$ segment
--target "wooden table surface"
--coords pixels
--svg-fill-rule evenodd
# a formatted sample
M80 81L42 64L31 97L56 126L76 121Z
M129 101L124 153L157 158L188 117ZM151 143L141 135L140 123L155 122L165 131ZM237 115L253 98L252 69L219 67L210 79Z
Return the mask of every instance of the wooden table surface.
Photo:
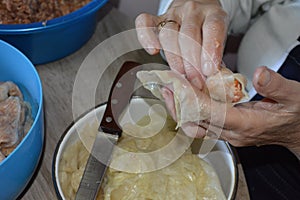
M52 179L52 163L54 151L59 139L66 129L73 122L72 103L72 95L75 78L82 63L88 54L99 44L106 39L123 31L134 28L134 21L129 18L107 4L101 10L102 15L99 20L95 33L89 41L80 49L71 55L60 60L46 64L36 66L43 84L45 123L45 143L43 155L41 159L40 164L34 176L26 189L18 199L27 200L52 200L57 199ZM150 56L142 50L138 50L133 52L129 52L116 59L112 64L117 67L111 67L106 73L97 90L95 104L101 103L106 101L108 94L108 90L117 71L119 66L126 60L136 61L142 63L165 63L159 56ZM248 192L243 172L239 163L238 168L239 178L236 199L249 199ZM121 44L126 47L126 45L132 45L132 40L124 39Z

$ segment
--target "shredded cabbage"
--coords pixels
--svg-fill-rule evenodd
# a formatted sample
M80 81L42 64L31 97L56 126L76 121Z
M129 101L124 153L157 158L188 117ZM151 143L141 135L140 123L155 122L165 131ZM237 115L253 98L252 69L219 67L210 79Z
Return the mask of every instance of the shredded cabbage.
M185 199L190 200L219 200L226 199L220 185L219 180L215 172L211 166L188 149L180 158L168 166L155 171L144 173L139 173L140 169L146 166L142 165L155 165L155 161L150 159L146 162L138 163L130 163L135 168L137 173L129 173L109 168L106 175L104 182L101 189L101 194L98 195L97 200L177 200L181 200ZM170 117L163 129L156 135L148 138L138 139L127 134L125 129L121 140L117 145L131 152L149 152L157 150L170 142L177 133L175 130L176 124ZM65 151L73 156L64 156L61 163L65 165L60 167L60 174L65 195L69 199L74 199L83 171L83 164L82 160L72 171L67 164L69 159L79 158L79 156L74 156L74 152L79 152L86 151L83 145L79 142L75 143L78 147L71 147ZM122 163L120 160L124 154L113 154L113 161ZM148 123L149 117L144 117L139 123L139 125L144 125ZM86 162L88 153L81 153L80 156L85 155L84 162ZM97 124L95 124L95 130L97 130ZM133 128L129 126L129 131ZM69 187L71 183L72 188ZM148 134L146 132L142 134Z

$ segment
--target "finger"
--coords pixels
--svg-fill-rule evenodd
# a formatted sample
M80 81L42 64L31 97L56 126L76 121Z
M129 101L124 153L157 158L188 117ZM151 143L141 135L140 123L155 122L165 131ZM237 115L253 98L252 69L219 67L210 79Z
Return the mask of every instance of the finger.
M300 97L300 85L299 83L295 81L289 80L285 78L279 74L266 67L260 67L255 71L253 79L253 84L257 92L263 96L273 100L279 103L285 104L287 105L298 100Z
M167 61L171 69L176 71L181 74L185 74L179 46L178 41L178 34L179 24L173 23L166 23L160 31L159 34L159 40L165 55Z
M242 133L236 133L235 131L231 130L223 129L219 139L229 142L232 145L236 147L255 146L260 146L266 144L267 144L263 139L256 137L250 137L249 135L245 135Z
M162 19L160 17L151 15L146 13L141 13L143 14L138 15L135 21L135 23L137 34L138 39L142 46L149 54L153 55L158 53L161 48L157 34L158 33L157 28L157 26Z
M228 130L223 127L215 126L212 124L211 124L207 121L201 121L198 125L206 130L206 136L210 138L216 139L220 139L224 140L224 137L221 136L223 132L223 131L227 131Z
M200 126L207 130L206 132L206 136L208 136L208 137L217 139L221 137L220 136L222 132L224 129L224 127L222 127L216 126L207 121L205 122L203 121L199 123L199 127Z
M202 89L204 82L204 75L203 77L200 66L201 62L200 60L201 50L201 31L202 21L201 16L193 15L186 15L183 19L180 31L179 38L180 51L181 51L184 68L187 78L196 88Z
M204 128L193 122L189 122L182 124L181 128L186 135L193 138L202 138L206 135L206 131ZM167 109L168 109L171 116L176 122L177 120L176 111L174 99L174 96L172 92L169 88L167 88L165 87L161 89L161 93L164 98Z
M191 122L183 123L181 127L185 134L190 137L195 138L202 138L206 136L206 129L202 127L195 123Z
M206 134L206 130L202 127L196 123L192 122L188 122L181 125L181 128L186 135L193 138L203 138ZM164 98L167 109L168 109L171 116L176 122L177 120L176 111L174 99L174 96L172 92L169 88L164 87L164 88L161 89L161 93Z
M227 34L227 30L226 13L219 9L217 14L213 13L207 15L204 21L202 29L203 40L202 43L201 62L202 71L205 76L210 76L216 73L220 67L222 59L224 47L225 42Z
M243 139L239 139L237 134L233 131L231 130L223 129L220 135L219 139L222 140L229 142L230 144L236 147L247 146L247 141Z
M202 122L200 123L203 128L207 130L207 134L206 135L211 138L218 139L222 140L227 141L232 144L235 144L235 146L241 146L239 139L238 134L237 134L233 131L231 129L227 129L212 125L207 122Z
M163 87L161 90L161 93L165 101L165 104L171 116L174 120L175 121L177 121L176 110L175 105L173 92L167 88Z
M231 106L224 107L224 105L219 102L212 101L212 109L211 117L207 120L210 124L211 126L215 126L220 128L223 129L231 129L235 130L243 128L245 130L247 130L251 125L256 126L257 122L248 121L251 120L258 120L259 122L263 122L264 120L260 118L262 117L260 112L258 110L252 109L253 107L254 102L245 103L236 105L235 107L231 107Z
M230 130L234 130L240 132L246 132L254 129L255 128L261 128L266 129L273 126L278 123L278 119L282 118L282 115L278 114L278 112L273 112L271 108L271 106L268 110L263 108L268 106L267 105L263 105L259 102L252 103L251 101L251 103L247 103L239 104L238 106L232 107L227 108L226 113L226 117L223 126L220 124L212 122L211 124ZM279 121L285 120L284 118ZM262 105L257 105L257 104L261 104Z

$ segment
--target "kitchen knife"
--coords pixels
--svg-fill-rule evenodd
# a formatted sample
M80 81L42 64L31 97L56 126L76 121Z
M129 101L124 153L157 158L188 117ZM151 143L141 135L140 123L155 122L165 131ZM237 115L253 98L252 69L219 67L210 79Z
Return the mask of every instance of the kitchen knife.
M118 140L121 136L122 130L118 123L118 118L125 108L128 105L132 95L136 78L136 73L140 64L135 62L125 62L122 66L117 75L112 85L104 114L101 121L97 134L82 177L78 190L76 194L76 200L92 200L96 199L99 189L105 175L106 170L110 163L111 156L114 148Z

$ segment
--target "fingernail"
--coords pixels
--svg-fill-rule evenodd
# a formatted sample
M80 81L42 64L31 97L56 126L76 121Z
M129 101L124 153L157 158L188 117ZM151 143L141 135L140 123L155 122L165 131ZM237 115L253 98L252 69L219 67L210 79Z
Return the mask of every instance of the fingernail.
M265 86L269 83L271 79L271 75L268 69L265 68L260 74L259 76L258 83L259 86Z
M167 97L169 97L171 93L170 92L167 88L163 87L160 89L160 91L162 96L165 100L169 98Z
M213 74L213 68L212 63L208 61L204 61L204 64L202 66L202 72L205 76L209 76Z
M156 53L157 51L157 49L153 48L145 48L145 50L146 50L148 54L152 55Z

